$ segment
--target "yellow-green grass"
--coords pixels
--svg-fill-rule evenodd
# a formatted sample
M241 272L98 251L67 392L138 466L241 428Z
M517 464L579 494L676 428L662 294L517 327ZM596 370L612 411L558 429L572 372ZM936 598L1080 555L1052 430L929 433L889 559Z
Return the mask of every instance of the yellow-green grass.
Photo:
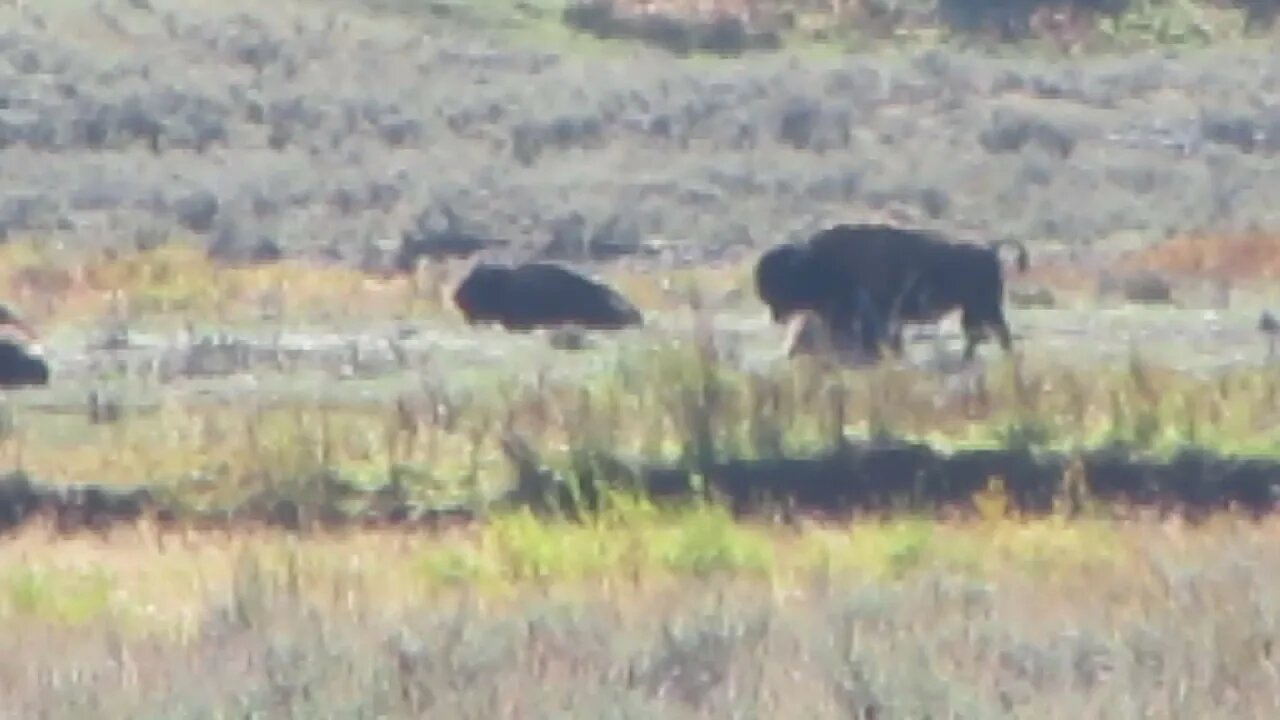
M229 532L160 530L145 523L100 535L56 536L38 522L0 545L0 621L30 620L73 625L117 620L138 631L189 634L202 614L226 599L250 568L260 582L279 590L285 587L334 612L353 602L386 612L402 611L465 593L481 597L497 609L533 589L576 597L601 597L620 602L669 591L693 580L721 580L762 587L783 595L799 592L814 581L860 584L903 582L924 573L944 571L975 579L1034 580L1047 597L1091 581L1150 591L1155 558L1178 555L1191 565L1229 546L1262 548L1277 536L1276 521L1253 523L1225 517L1186 530L1180 522L1069 520L1057 515L1035 520L1014 520L991 513L969 522L946 522L908 517L841 524L807 521L798 526L735 522L724 510L711 506L666 511L635 501L584 524L539 520L523 511L494 516L485 524L435 533L364 530L298 537L241 527Z

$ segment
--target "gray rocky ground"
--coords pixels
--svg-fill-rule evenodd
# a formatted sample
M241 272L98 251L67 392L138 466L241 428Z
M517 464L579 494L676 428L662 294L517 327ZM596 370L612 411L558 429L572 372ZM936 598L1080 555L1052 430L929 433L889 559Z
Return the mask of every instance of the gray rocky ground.
M51 335L43 348L54 369L55 381L49 388L26 390L13 397L21 406L80 413L95 392L125 404L153 407L165 397L193 404L234 402L251 395L267 403L319 399L341 405L367 403L378 405L433 384L454 391L491 389L496 382L530 382L539 375L553 382L576 382L614 372L619 359L692 338L695 329L689 316L656 316L645 329L587 336L587 346L578 352L555 349L549 332L512 335L495 328L472 329L453 323L417 323L411 328L391 322L335 329L304 324L281 328L205 326L194 334L142 328L125 341L107 345L101 337L67 329ZM1135 354L1147 362L1209 378L1224 370L1279 363L1255 328L1257 313L1206 308L1118 307L1103 309L1013 309L1009 313L1022 358L1032 368L1088 372L1124 368ZM759 315L736 310L715 317L713 328L723 362L767 374L788 362L781 348L782 331ZM926 328L911 333L904 365L940 375L938 389L948 387L944 377L965 374L959 358L963 343L957 321L948 318L935 333ZM980 349L981 367L1001 360L1000 348L990 342Z

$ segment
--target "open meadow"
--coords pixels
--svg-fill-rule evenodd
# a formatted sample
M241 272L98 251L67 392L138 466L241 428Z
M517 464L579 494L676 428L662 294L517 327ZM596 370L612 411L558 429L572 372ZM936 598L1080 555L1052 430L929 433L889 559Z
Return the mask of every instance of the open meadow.
M0 3L0 295L36 329L53 377L48 386L3 391L0 414L0 718L866 718L1274 718L1280 710L1280 373L1260 316L1280 308L1280 60L1262 3L1140 3L1121 17L1045 31L1048 14L1033 13L1031 40L998 43L956 19L960 1L726 3L786 28L773 47L715 56L580 31L632 3L596 3L566 20L553 0L277 0L22 0ZM909 330L906 358L855 369L787 355L751 280L760 252L833 223L870 220L933 228L967 240L1020 239L1031 253L1028 271L1004 270L1016 358L989 341L967 367L957 318ZM452 290L477 257L562 262L613 286L644 313L644 326L609 332L468 326L451 303Z

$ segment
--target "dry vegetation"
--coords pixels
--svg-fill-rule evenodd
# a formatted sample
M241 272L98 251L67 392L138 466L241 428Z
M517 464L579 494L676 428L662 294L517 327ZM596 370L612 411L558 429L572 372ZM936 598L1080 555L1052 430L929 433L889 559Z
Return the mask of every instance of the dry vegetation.
M797 3L801 35L901 40L898 54L753 56L726 63L588 43L564 30L553 3L343 3L68 2L0 9L0 129L0 291L49 336L56 388L6 396L0 416L0 464L55 487L146 488L171 506L229 520L215 532L149 518L92 533L68 533L39 513L0 542L0 718L145 717L1038 717L1275 717L1280 688L1274 661L1277 522L1213 516L1198 524L1090 501L1038 518L1019 516L997 477L959 513L740 519L711 503L662 508L625 493L610 494L601 513L572 522L496 502L532 469L571 482L602 471L601 458L701 472L714 460L792 457L821 452L843 437L908 438L945 450L988 446L1042 455L1110 448L1128 458L1166 458L1184 449L1271 460L1280 456L1280 379L1239 357L1275 275L1279 65L1248 50L1052 61L985 57L930 43L923 3ZM857 371L777 358L780 330L764 327L747 278L757 250L826 222L888 215L977 238L1025 238L1034 268L1010 289L1047 292L1044 307L1012 317L1028 360L958 373L946 351L904 366ZM499 254L575 261L614 284L655 319L641 332L592 337L583 352L553 351L548 338L463 328L445 299L465 259L390 273L400 242L444 243L461 238L511 242ZM1147 310L1145 334L1117 340L1097 325L1055 336L1042 325L1072 304L1092 323L1104 275L1154 274L1178 302L1201 307L1188 285L1211 278L1239 292L1218 310L1236 325L1196 334ZM230 348L251 332L374 335L394 358L372 371L342 357L337 370L279 345L211 372L195 367L199 342L183 341L176 370L139 370L116 331L159 337L161 359L183 329L226 331ZM1140 38L1186 44L1239 34L1240 10L1220 4L1152 3L1068 46ZM303 521L460 506L483 519L454 527L272 532L239 520L237 511L289 508ZM1117 363L1069 362L1094 345L1121 349ZM1214 356L1213 367L1183 361L1195 351Z
M366 530L293 536L232 525L217 533L142 523L93 535L64 535L36 520L0 545L0 628L14 650L0 664L0 696L12 716L74 717L92 702L98 716L517 717L714 717L764 715L915 717L950 713L976 717L1267 717L1277 709L1270 606L1275 523L1216 518L1195 527L1143 515L1117 522L1106 508L1039 519L1008 517L1003 494L975 496L976 520L943 522L924 516L791 525L736 521L714 506L664 510L619 495L600 517L576 524L510 512L440 533ZM514 473L498 442L507 429L521 433L549 466L572 476L575 450L603 447L642 460L688 461L691 437L707 436L721 455L798 454L827 445L834 432L890 432L939 444L1084 448L1108 441L1161 454L1191 445L1273 456L1280 392L1271 373L1243 369L1209 379L1143 363L1101 372L1040 365L1018 376L996 363L979 383L955 385L918 369L825 373L803 362L751 372L707 336L676 336L569 384L497 382L489 393L462 394L436 374L398 403L319 397L309 403L213 405L179 399L105 423L25 412L2 450L38 479L125 485L143 482L198 508L228 509L284 496L315 513L335 481L376 490L400 482L411 504L467 503L504 489ZM122 298L144 319L255 317L266 289L297 318L346 317L396 308L438 322L440 279L385 278L294 262L238 268L213 265L198 252L171 247L69 264L40 321L49 328L76 324ZM665 289L652 278L615 276L649 310L687 313L688 286L721 299L741 283L740 268L695 273ZM57 260L18 244L7 247L10 285L56 274ZM341 284L351 293L338 304L324 291Z
M1200 236L1180 237L1134 253L1122 261L1123 268L1137 270L1152 270L1172 275L1213 278L1246 283L1266 283L1274 281L1280 273L1280 238L1271 234L1257 232L1226 237Z
M1196 45L1272 34L1279 6L1272 0L1186 0L1182 2L1150 2L1134 0L1008 0L996 3L974 0L573 0L568 16L572 24L605 37L634 37L681 54L696 51L735 55L763 47L819 41L866 47L888 42L898 44L925 43L942 38L961 43L1021 44L1023 48L1069 53L1162 46Z
M0 9L9 30L0 35L0 58L14 70L1 79L0 135L8 187L0 208L0 234L74 250L131 249L193 239L215 259L238 262L274 256L322 258L372 270L386 266L402 234L429 241L453 231L510 243L519 254L583 260L616 254L665 263L700 262L754 249L836 220L899 212L909 220L976 237L1013 236L1047 244L1110 246L1117 237L1232 233L1276 224L1271 194L1280 139L1274 107L1280 76L1272 56L1240 43L1194 52L1013 60L934 43L869 53L757 54L727 62L679 59L630 44L584 45L547 16L495 31L492 16L522 17L503 1L472 4L483 17L463 23L464 8L411 0L386 0L359 12L327 2L210 5L192 0L66 0L48 8Z
M802 453L825 446L835 417L853 434L886 433L947 445L1019 442L1062 449L1124 443L1137 450L1170 452L1189 445L1271 453L1280 400L1272 373L1244 367L1204 378L1140 355L1127 365L1080 369L1044 361L1017 369L997 361L978 375L938 376L933 366L821 372L808 360L764 365L745 361L743 340L728 334L699 336L698 323L712 318L689 310L689 297L725 298L741 294L746 267L658 277L614 272L611 279L649 313L689 314L695 333L654 331L648 343L624 345L625 351L602 359L589 374L558 378L537 362L469 389L450 383L453 368L430 364L414 368L419 381L387 397L366 398L321 392L297 400L250 398L230 406L161 392L146 409L103 424L86 417L33 414L8 433L3 451L37 477L79 482L171 484L193 479L232 495L267 475L306 476L305 467L331 467L360 476L382 477L398 465L420 466L447 488L473 473L493 477L505 464L498 439L513 430L553 457L581 442L603 442L621 455L656 463L684 458L695 426L705 424L719 455L746 457ZM18 298L31 277L60 277L56 291L45 285L29 312L46 331L100 321L118 304L131 323L186 321L234 323L259 320L267 299L283 324L348 321L373 315L398 316L411 322L458 324L445 302L450 275L380 278L347 269L292 262L237 268L213 266L197 252L173 245L142 254L95 259L67 268L36 258L28 245L7 246L4 282ZM1179 240L1166 255L1154 253L1151 267L1178 252ZM750 307L751 299L738 297L732 307ZM166 453L154 453L156 438L162 438ZM833 406L832 388L844 388Z
M122 531L105 540L51 539L35 528L0 548L0 622L10 651L0 663L0 691L9 717L78 718L90 702L97 717L249 715L271 717L724 717L748 715L826 717L1021 717L1078 718L1271 717L1280 693L1274 666L1274 525L1220 521L1192 531L1173 523L985 522L964 527L909 520L789 531L738 525L710 510L671 518L635 507L595 526L549 526L517 516L453 537L359 534L303 541L260 534L159 536L147 531Z

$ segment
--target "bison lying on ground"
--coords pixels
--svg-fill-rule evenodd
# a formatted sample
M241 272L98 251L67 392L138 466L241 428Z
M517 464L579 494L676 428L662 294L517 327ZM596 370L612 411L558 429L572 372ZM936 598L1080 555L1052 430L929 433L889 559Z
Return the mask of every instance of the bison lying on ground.
M1012 347L1012 337L1003 313L1004 281L997 250L1001 244L1012 243L1019 249L1018 268L1027 269L1027 250L1017 241L998 241L985 246L947 241L940 233L928 230L899 228L882 224L840 224L821 231L802 243L788 243L773 248L760 256L755 269L756 290L777 323L799 311L810 310L822 315L835 333L856 333L865 349L874 352L886 335L892 350L902 353L902 326L906 323L934 323L951 310L962 309L962 323L966 337L965 360L970 360L987 329L993 329L1006 353Z
M577 326L590 329L616 329L644 324L641 313L617 292L606 286L559 265L541 261L514 266L483 263L476 264L454 291L453 302L469 324L496 322L508 330L525 331L538 327Z

